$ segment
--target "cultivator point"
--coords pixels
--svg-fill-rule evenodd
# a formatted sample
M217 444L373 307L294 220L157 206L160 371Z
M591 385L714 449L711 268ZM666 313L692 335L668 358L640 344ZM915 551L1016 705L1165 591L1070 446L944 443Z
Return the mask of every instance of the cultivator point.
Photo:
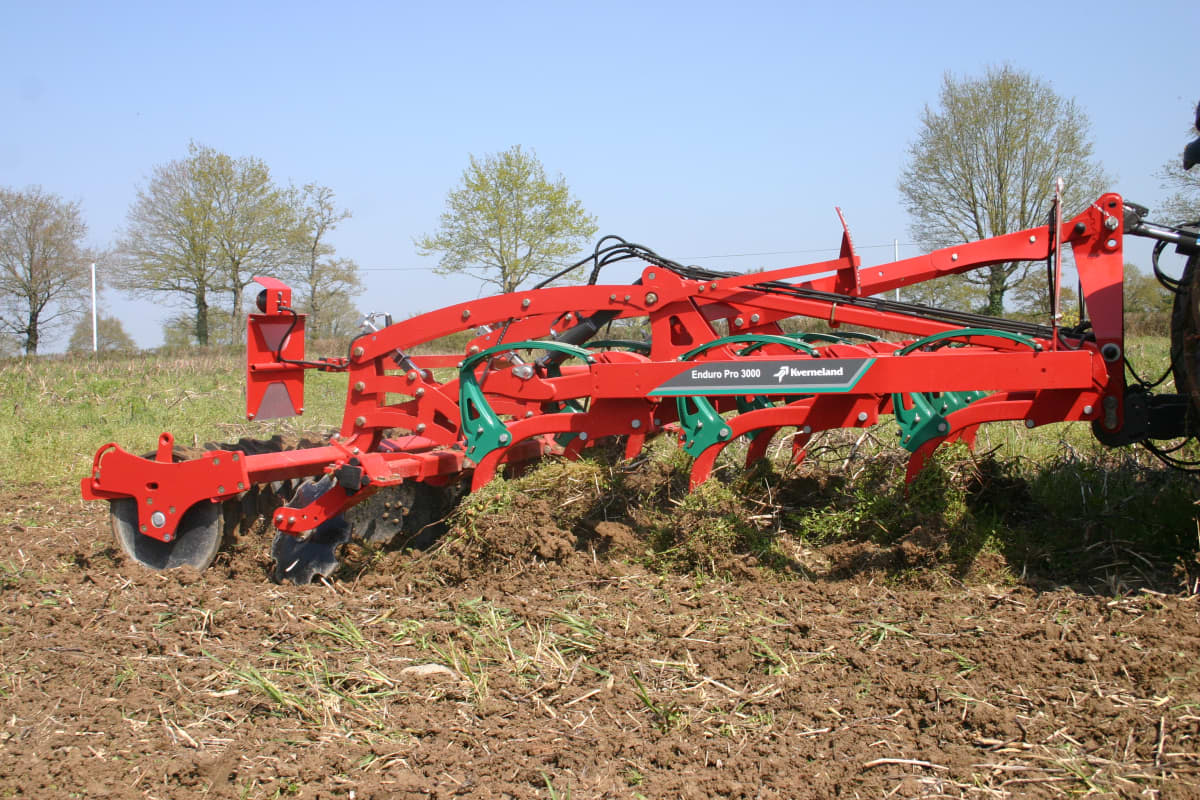
M669 435L692 457L691 485L707 481L721 452L737 440L748 441L747 462L762 458L780 430L794 430L793 456L801 460L814 436L834 428L866 428L891 415L914 477L938 446L958 440L972 445L980 425L1012 419L1031 427L1066 421L1087 421L1106 445L1188 436L1200 382L1196 233L1142 222L1141 210L1108 193L1070 220L1056 214L1046 225L864 270L845 231L838 259L766 272L734 274L684 266L614 236L601 240L590 259L591 277L585 285L536 288L463 303L367 331L353 340L346 358L305 360L303 315L296 312L288 286L263 277L258 312L248 317L247 418L257 421L303 413L305 372L312 369L347 374L347 394L342 428L324 444L293 449L233 445L178 461L170 434L162 435L155 458L139 458L110 443L101 447L82 486L84 498L110 500L116 537L127 555L151 569L209 565L230 526L270 505L277 579L304 583L335 570L338 549L352 534L376 542L422 542L459 493L484 487L504 466L514 470L551 454L571 459L602 441L618 438L631 458L653 437ZM1174 336L1176 383L1192 396L1150 396L1140 386L1126 387L1122 292L1124 238L1131 233L1170 242L1190 257L1177 295ZM1057 299L1062 249L1072 248L1087 317L1078 326L1060 328L1057 306L1045 325L995 318L884 299L898 288L999 263L1045 261L1050 296ZM628 258L643 262L642 277L630 286L598 283L602 267ZM460 352L429 355L428 343L465 332L472 337Z

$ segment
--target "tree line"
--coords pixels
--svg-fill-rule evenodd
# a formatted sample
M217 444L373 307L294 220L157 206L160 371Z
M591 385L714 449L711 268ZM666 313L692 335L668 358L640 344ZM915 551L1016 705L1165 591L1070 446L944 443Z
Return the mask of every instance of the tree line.
M333 189L313 183L283 186L275 182L266 163L255 157L237 158L193 142L186 157L155 167L129 209L125 227L111 248L100 252L85 246L88 228L79 205L35 187L22 190L0 188L0 350L35 355L46 338L75 323L70 349L91 348L90 263L101 262L100 283L155 302L169 301L186 310L170 318L163 329L166 345L204 345L241 342L249 289L255 275L273 275L291 284L299 311L308 314L307 331L314 337L342 336L356 328L359 316L352 299L362 291L359 268L353 260L338 257L329 236L351 213L337 205ZM132 349L132 342L116 318L101 315L98 326L101 349Z
M188 308L167 325L168 344L238 342L252 276L267 273L289 281L316 337L348 334L357 319L351 299L363 289L355 262L336 256L328 236L350 213L337 207L332 189L314 184L280 187L260 158L235 158L193 142L186 158L156 167L130 207L126 229L105 260L111 286L158 301L166 294ZM1073 100L1058 95L1048 83L1008 65L972 77L945 76L935 105L924 107L897 185L916 242L930 250L1046 224L1056 178L1063 178L1064 215L1071 216L1111 186L1092 152L1089 118ZM535 153L519 146L470 160L458 186L449 191L437 230L413 240L418 253L438 256L437 274L465 274L501 292L512 292L534 278L555 274L572 262L597 230L596 221L570 193L564 177L549 178ZM80 309L87 261L101 256L83 247L87 229L78 206L35 188L22 191L0 189L0 344L35 353L45 332L69 320ZM905 299L945 308L1044 317L1050 306L1044 269L1030 263L1005 263L907 288ZM1169 161L1160 175L1172 193L1163 210L1166 222L1200 218L1200 180ZM1152 288L1153 279L1128 264L1126 307L1134 313L1157 313L1170 306L1168 297Z

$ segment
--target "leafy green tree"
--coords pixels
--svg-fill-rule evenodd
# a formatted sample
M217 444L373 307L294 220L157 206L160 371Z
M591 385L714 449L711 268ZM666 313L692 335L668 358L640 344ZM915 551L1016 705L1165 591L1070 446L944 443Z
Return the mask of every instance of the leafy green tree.
M194 341L203 346L209 343L209 317L212 304L219 296L224 285L222 257L215 233L217 223L213 199L200 170L199 147L193 143L189 148L189 157L155 167L147 186L140 188L128 214L127 227L117 248L121 255L115 285L138 296L161 301L166 294L170 300L186 302L191 308Z
M918 241L932 249L1000 235L1045 224L1049 218L1056 178L1063 177L1065 215L1080 209L1103 192L1106 179L1100 166L1093 161L1087 116L1073 101L1057 95L1048 84L1009 66L989 68L982 78L955 79L949 72L944 77L937 109L925 107L916 139L909 147L908 163L898 182L902 200L913 221L911 230ZM992 265L966 274L962 279L985 290L984 312L994 315L1003 314L1006 293L1024 280L1036 265L1017 262Z
M207 321L209 339L206 345L235 344L242 342L246 334L246 314L232 315L228 309L220 307L213 307L208 310ZM196 336L195 321L191 313L183 312L169 316L162 325L163 345L166 349L181 350L202 346Z
M327 237L340 223L351 216L349 211L336 208L333 189L315 184L308 184L298 190L292 189L289 200L295 217L291 243L292 253L287 275L301 305L301 310L308 314L307 331L314 338L343 337L357 322L358 314L350 299L362 292L363 288L357 264L352 259L334 258L334 250Z
M570 193L563 176L551 181L534 153L518 146L478 159L472 155L459 187L449 192L438 232L417 238L414 242L421 255L441 254L436 274L465 273L503 292L515 291L525 280L553 274L567 265L597 231L596 221Z
M20 191L0 188L0 335L17 340L26 355L35 355L44 336L70 321L79 313L90 282L89 262L96 257L82 246L87 230L78 204L66 201L37 187Z
M222 288L230 297L229 309L235 318L244 314L243 299L245 291L256 275L280 273L289 257L291 240L296 224L288 194L273 184L269 168L260 158L248 157L235 159L211 148L193 144L190 149L190 165L202 191L211 198L211 230L219 258Z
M235 158L192 142L186 158L157 167L129 211L127 227L119 246L121 257L116 284L120 288L161 301L164 295L191 308L191 334L180 334L176 317L166 323L172 338L204 346L210 343L235 343L242 340L245 292L256 275L303 276L301 293L316 309L331 294L354 291L358 284L357 269L352 262L336 259L326 236L348 214L332 207L332 191L311 184L300 190L279 188L272 180L268 166L256 157ZM222 306L220 324L215 324L217 306Z
M133 352L138 349L118 318L101 314L96 321L96 341L99 352ZM71 335L67 348L68 352L79 353L92 352L93 338L92 321L90 315L80 318Z
M1017 315L1035 322L1049 323L1052 310L1050 282L1043 261L1041 269L1030 270L1021 281L1017 282L1011 289L1012 304ZM1078 305L1077 292L1065 280L1060 287L1059 298L1060 321L1072 321L1077 315Z

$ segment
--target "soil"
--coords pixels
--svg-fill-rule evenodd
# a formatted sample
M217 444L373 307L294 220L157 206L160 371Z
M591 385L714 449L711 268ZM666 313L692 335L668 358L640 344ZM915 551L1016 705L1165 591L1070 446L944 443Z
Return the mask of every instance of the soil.
M0 531L0 796L72 797L545 798L1055 797L1069 795L1178 798L1200 796L1200 601L1179 581L1068 587L1044 579L1000 585L936 573L937 543L918 529L886 549L863 542L793 552L797 570L769 569L746 557L722 577L654 572L637 555L643 539L629 519L598 522L583 532L561 530L538 499L514 504L506 525L477 534L504 547L448 546L427 552L387 553L359 547L346 555L353 565L331 582L298 587L270 583L269 534L247 531L206 572L151 573L129 562L114 546L103 504L53 498L60 489L9 488L0 493L5 522ZM897 580L896 564L925 578Z

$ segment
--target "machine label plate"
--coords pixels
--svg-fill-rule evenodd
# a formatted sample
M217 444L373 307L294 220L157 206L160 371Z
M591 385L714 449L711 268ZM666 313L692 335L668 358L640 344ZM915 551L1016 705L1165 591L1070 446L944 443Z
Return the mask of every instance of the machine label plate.
M874 358L792 359L754 360L699 362L691 365L649 393L653 396L783 394L843 393L851 391L874 362Z

